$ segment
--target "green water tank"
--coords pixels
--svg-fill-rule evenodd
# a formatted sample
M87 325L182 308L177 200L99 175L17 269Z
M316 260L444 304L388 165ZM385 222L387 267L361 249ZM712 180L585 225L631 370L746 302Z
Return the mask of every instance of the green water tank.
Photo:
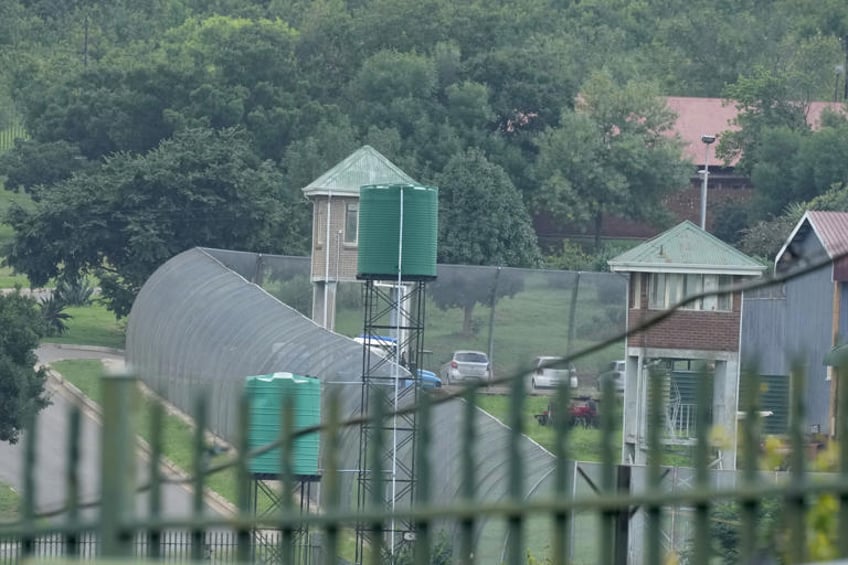
M400 273L402 280L427 280L436 278L436 265L438 230L438 188L410 185L365 185L360 190L357 279L392 280L397 279L400 254ZM400 238L401 224L403 232Z
M316 378L293 375L289 373L281 372L273 374L247 377L245 385L250 404L250 413L248 433L248 442L250 451L279 440L282 427L281 411L290 401L294 411L294 430L320 425L320 381ZM291 465L293 474L300 476L317 476L319 468L319 433L311 433L297 438L293 445ZM280 448L250 459L249 465L250 473L280 475Z

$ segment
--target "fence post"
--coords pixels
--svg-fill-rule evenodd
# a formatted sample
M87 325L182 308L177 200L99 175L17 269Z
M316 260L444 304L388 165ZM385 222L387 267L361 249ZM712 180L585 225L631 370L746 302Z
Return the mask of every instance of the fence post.
M126 524L133 514L136 463L135 458L136 440L134 432L134 400L137 388L137 378L125 372L105 374L101 381L103 396L102 408L101 463L102 501L100 523L100 554L105 557L128 557L132 555L132 532L126 531Z
M624 504L618 511L615 522L615 535L614 542L615 546L614 557L614 562L618 565L626 565L628 560L629 538L630 508ZM619 495L623 497L628 497L630 492L631 480L631 467L628 465L618 465L616 468L616 490Z

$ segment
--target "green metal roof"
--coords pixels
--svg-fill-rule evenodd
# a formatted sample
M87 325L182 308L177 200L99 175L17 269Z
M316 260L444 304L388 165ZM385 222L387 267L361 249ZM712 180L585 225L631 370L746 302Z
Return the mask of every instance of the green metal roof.
M610 269L615 272L695 273L743 275L757 276L761 274L766 267L687 220L609 261Z
M302 189L306 196L325 195L330 193L355 196L359 194L360 187L364 185L381 184L419 184L398 167L372 147L365 145L350 155Z

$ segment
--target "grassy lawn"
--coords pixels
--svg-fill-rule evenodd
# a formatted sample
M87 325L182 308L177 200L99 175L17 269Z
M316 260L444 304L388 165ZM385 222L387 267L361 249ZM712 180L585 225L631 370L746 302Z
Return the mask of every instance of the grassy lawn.
M188 471L193 468L193 453L194 429L179 418L166 414L163 423L163 454L181 469ZM102 364L97 360L67 360L53 363L52 367L94 401L100 404L101 398L100 379L103 373ZM237 504L238 486L235 467L207 476L207 486L233 504ZM137 433L149 442L151 438L151 410L154 400L140 394L141 404L136 424ZM355 545L353 533L345 529L340 538L340 550L343 557L353 560ZM261 513L271 508L271 502L264 493L260 492L258 502ZM210 459L210 464L217 464L225 461L228 455L224 454ZM3 517L4 499L0 491L0 521Z
M14 274L11 268L3 266L4 267L0 267L0 288L13 288L18 285L22 288L29 288L30 284L28 278L24 275ZM4 233L7 229L12 230L6 224L0 224L0 240L6 239Z
M7 522L13 522L17 520L19 516L18 512L20 500L20 497L18 493L8 485L0 483L0 523Z
M87 345L91 345L123 349L125 342L125 335L124 324L116 320L114 314L106 310L105 306L96 303L85 307L68 307L65 311L73 317L67 321L68 330L64 335L46 338L42 341L54 343Z
M528 396L526 400L523 412L523 419L524 433L529 437L547 449L553 450L555 435L552 426L541 426L533 416L546 410L549 402L554 397L546 396ZM601 430L592 428L573 427L569 430L568 443L571 458L580 461L601 462ZM505 423L509 422L509 397L500 395L480 395L477 399L479 407ZM622 442L620 430L616 430L613 445L616 458L620 452Z
M175 416L165 414L163 425L163 454L183 470L191 470L193 465L193 449L194 433L193 428ZM52 367L78 388L87 396L97 403L101 403L100 379L103 373L102 364L97 360L67 360L53 363ZM208 476L208 486L234 504L237 500L237 483L235 479L235 468ZM143 396L136 425L137 433L148 442L151 438L151 425L150 414L154 400ZM225 456L211 459L212 464L220 462Z
M522 290L513 296L500 299L496 305L492 340L495 376L500 377L514 374L530 367L533 358L538 355L564 355L568 347L568 325L571 315L571 290L568 286L570 276L555 272L545 273L528 271L523 280ZM461 333L463 313L460 308L440 309L428 298L426 306L425 349L433 353L425 358L425 368L436 371L450 358L452 351L462 349L489 351L488 324L492 308L477 304L473 311L474 331L469 335ZM609 297L604 295L590 276L581 280L576 306L574 342L572 346L575 351L594 345L623 330L624 295L622 289L619 306L608 303ZM621 341L612 344L600 351L578 359L575 364L580 373L596 374L609 362L623 357L625 344ZM362 333L362 308L340 305L337 310L336 332L353 337ZM481 272L481 284L491 285L491 273Z

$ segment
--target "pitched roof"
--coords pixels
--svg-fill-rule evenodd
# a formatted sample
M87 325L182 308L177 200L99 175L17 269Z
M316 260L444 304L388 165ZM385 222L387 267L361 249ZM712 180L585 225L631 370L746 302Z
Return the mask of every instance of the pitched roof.
M848 237L848 212L818 211L807 211L795 226L775 259L775 270L784 270L791 266L800 257L796 254L795 245L813 233L821 244L830 260L836 259L835 271L836 280L845 280L844 276L838 273L843 272L848 264ZM817 257L802 257L808 261L816 261Z
M403 171L376 150L370 146L364 145L302 189L306 196L325 195L330 193L346 195L358 195L361 186L375 184L419 184Z
M696 273L757 276L761 274L766 267L687 220L680 224L633 248L607 262L613 272Z
M734 101L720 98L678 97L666 97L667 106L677 114L677 119L671 132L679 135L685 143L684 155L698 165L703 167L705 156L705 148L700 138L704 134L719 135L723 132L737 130L738 126L734 126L730 123L738 114ZM814 129L819 126L822 113L825 108L837 111L845 111L844 107L841 103L821 102L813 102L808 105L807 122ZM713 147L710 151L710 160L713 165L717 163ZM736 165L738 158L731 161L730 165Z

